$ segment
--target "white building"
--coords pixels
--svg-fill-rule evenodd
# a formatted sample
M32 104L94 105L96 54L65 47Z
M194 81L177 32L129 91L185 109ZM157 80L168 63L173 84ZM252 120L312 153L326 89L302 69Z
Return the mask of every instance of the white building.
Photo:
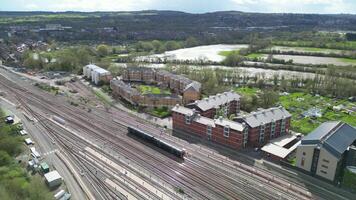
M301 144L297 147L296 160L296 166L310 173L314 176L318 176L331 181L336 181L342 173L346 160L349 149L349 147L356 144L356 129L348 124L332 121L334 122L326 122L322 124L316 129L301 140Z
M91 82L92 82L97 85L101 82L99 81L109 82L111 79L111 73L108 71L93 64L90 64L83 67L83 73L84 77L91 80Z

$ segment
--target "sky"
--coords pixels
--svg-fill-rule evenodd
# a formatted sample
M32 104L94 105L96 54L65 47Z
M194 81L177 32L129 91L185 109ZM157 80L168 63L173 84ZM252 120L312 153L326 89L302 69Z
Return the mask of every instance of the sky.
M219 11L232 10L250 12L277 13L313 13L328 14L341 13L356 14L356 0L0 0L0 11L89 11L125 11L148 10L174 10L195 13L201 13Z

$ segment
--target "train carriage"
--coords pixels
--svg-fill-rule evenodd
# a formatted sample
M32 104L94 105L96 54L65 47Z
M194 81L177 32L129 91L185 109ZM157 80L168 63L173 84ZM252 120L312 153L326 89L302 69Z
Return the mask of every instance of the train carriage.
M185 154L185 150L183 149L178 148L172 145L157 138L156 138L150 134L143 131L139 129L132 127L128 127L128 133L142 139L143 140L159 148L176 156L180 158L184 158Z

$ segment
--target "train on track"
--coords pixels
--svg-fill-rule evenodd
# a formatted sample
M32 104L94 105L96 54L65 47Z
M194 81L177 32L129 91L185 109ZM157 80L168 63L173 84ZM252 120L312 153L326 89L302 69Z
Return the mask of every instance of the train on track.
M144 141L149 143L153 145L182 159L184 159L185 153L186 153L184 149L181 149L171 145L155 137L150 134L143 131L139 129L132 127L129 126L127 129L128 129L128 133L137 137L143 140Z

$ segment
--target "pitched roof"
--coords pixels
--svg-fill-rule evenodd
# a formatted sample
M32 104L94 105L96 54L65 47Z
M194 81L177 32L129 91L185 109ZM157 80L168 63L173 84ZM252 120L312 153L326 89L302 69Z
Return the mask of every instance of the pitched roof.
M206 98L202 100L198 100L191 104L189 105L194 105L200 109L200 110L205 111L213 108L218 107L234 100L238 100L240 99L240 95L234 92L230 92L225 92L221 94L218 94L213 96L209 96L209 98Z
M172 110L174 112L180 113L185 115L192 116L194 115L194 110L184 107L184 106L177 105L173 107Z
M252 112L252 113L241 117L237 117L239 118L246 122L252 128L260 126L262 124L267 124L272 122L275 121L282 120L280 119L291 117L291 114L283 107L272 107L274 108L264 109L260 110L256 112Z
M111 73L107 70L99 67L92 70L100 74L107 73Z
M341 156L347 149L351 144L355 142L356 138L356 129L348 124L341 122L325 122L307 136L302 139L302 144L316 144L320 145L324 148L330 153L334 155L335 157L340 158Z
M201 83L200 83L196 81L191 82L193 83L188 84L184 90L185 91L192 89L195 91L199 92L201 88Z
M125 90L128 93L134 95L138 95L140 94L138 90L134 88L122 81L117 79L115 79L111 80L111 84L110 82L111 87L114 86L118 87Z
M242 132L244 130L245 126L243 124L233 121L221 118L214 120L215 124L222 126L227 126L231 129L236 130Z
M210 125L213 127L217 126L215 125L225 126L223 127L227 126L231 129L236 130L241 132L244 130L245 126L242 124L238 122L233 121L222 118L216 119L215 120L202 116L201 117L198 113L196 116L194 109L190 109L183 106L175 105L177 106L173 107L172 111L175 112L190 116L194 116L192 120L198 123L206 125Z
M329 122L325 122L323 123L318 127L302 139L302 144L317 144L328 134L340 123L336 121L331 121Z
M198 115L198 116L195 117L194 120L195 121L201 124L208 125L212 126L210 127L215 127L215 121L212 119Z

